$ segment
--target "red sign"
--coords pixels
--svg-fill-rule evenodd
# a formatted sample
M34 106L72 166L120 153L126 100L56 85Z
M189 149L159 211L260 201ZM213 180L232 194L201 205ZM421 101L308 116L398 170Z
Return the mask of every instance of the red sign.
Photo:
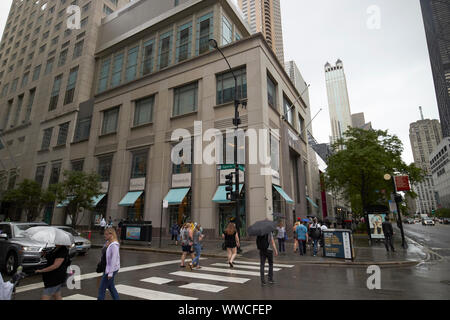
M409 177L407 176L395 176L395 184L397 192L402 191L410 191Z

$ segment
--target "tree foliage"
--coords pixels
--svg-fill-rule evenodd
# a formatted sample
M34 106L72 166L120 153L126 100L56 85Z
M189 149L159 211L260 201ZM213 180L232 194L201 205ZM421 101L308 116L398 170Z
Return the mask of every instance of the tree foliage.
M27 221L30 222L35 221L39 216L44 207L49 203L55 201L56 195L54 191L50 188L47 190L43 190L40 185L36 182L31 180L25 179L14 189L9 190L5 192L2 198L3 201L12 202L18 207L23 209L26 213Z
M337 141L332 147L336 152L330 157L326 174L326 183L329 189L342 192L345 198L352 203L353 212L361 212L370 205L385 204L393 191L392 182L384 180L384 174L397 175L408 175L411 183L420 182L423 178L424 172L413 164L407 165L401 158L403 147L399 137L390 134L386 131L378 130L365 130L357 128L349 128L344 134L344 138ZM415 197L412 191L410 196Z
M72 222L72 227L75 227L78 223L79 213L86 210L94 210L93 206L92 199L100 195L101 185L99 181L99 176L95 174L86 173L78 171L65 171L63 175L64 177L64 181L55 185L54 186L56 194L56 202L66 204L67 213L70 217Z
M435 216L445 218L450 218L450 208L441 208L436 210Z

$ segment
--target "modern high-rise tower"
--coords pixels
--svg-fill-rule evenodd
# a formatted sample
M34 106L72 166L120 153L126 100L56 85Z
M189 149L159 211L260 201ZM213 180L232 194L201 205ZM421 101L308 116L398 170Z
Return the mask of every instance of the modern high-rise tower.
M337 139L344 138L343 132L347 131L348 127L352 127L352 118L350 109L346 78L342 62L339 58L334 66L327 62L325 66L325 74L330 118L332 131L332 143L335 143Z
M421 4L424 23L428 46L434 82L442 129L442 133L444 137L450 137L450 49L450 2L447 0L420 0Z
M256 33L260 32L264 34L266 40L272 48L280 62L284 65L284 60L283 37L282 32L281 11L280 0L238 0L238 4L242 11L246 20L250 26L252 33Z

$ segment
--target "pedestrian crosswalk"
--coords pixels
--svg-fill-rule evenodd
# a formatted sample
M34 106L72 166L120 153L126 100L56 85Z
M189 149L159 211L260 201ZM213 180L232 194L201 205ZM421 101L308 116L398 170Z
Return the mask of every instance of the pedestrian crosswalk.
M133 286L117 283L116 288L121 298L125 300L134 298L148 300L199 300L198 294L205 293L218 294L228 289L233 285L242 285L247 283L253 279L259 280L260 274L259 267L259 262L243 261L234 261L234 268L230 268L228 264L224 263L203 263L201 269L196 269L189 271L184 269L173 272L168 271L166 276L159 277L155 276L138 280L142 285ZM95 297L79 294L75 294L64 298L66 300L95 300ZM295 265L283 264L274 264L273 272L278 272L284 269L293 268ZM141 266L121 269L121 272L140 270L145 269L146 264ZM174 263L174 260L147 265L151 267L158 266L166 266ZM265 272L267 275L268 267L266 264Z

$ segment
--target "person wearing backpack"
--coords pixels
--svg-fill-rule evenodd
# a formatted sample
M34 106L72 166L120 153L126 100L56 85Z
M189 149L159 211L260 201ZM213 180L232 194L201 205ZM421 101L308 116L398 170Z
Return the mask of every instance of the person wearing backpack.
M276 247L272 233L261 236L257 236L256 243L257 241L257 247L259 251L260 255L260 269L261 285L264 286L266 285L265 276L265 262L267 258L269 267L268 277L268 281L270 284L274 284L273 275L273 252L278 257L278 252Z
M185 259L188 253L191 255L192 261L195 258L194 253L192 248L193 242L193 232L191 228L191 224L189 223L185 223L180 231L181 244L182 248L181 264L180 267L183 268L185 267ZM191 267L191 263L187 266Z
M67 278L67 270L68 266L70 266L69 249L65 246L56 245L55 249L45 255L47 262L47 267L43 269L37 270L34 272L42 275L45 288L42 295L41 300L62 300L61 289L65 285Z
M306 222L304 221L296 227L296 231L298 243L299 252L301 256L306 255L306 244L308 240L308 230L306 226Z
M317 218L315 218L314 217L313 222L310 227L310 235L312 239L313 245L313 256L315 256L317 255L318 247L318 242L320 241L321 235L321 228L319 223L318 222Z

